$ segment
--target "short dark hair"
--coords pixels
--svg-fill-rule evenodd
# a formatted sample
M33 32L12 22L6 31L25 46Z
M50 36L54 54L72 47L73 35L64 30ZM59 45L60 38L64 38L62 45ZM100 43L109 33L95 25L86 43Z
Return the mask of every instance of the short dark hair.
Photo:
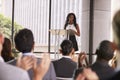
M111 42L107 40L103 40L99 45L98 49L97 50L96 49L97 59L103 59L108 61L113 58L115 49L114 45L115 46L112 42Z
M21 30L15 35L14 39L16 47L18 50L19 51L24 53L29 52L31 52L32 49L34 44L34 39L32 31L28 29L25 28Z
M60 47L61 46L63 56L64 55L69 55L73 48L73 45L71 41L69 40L65 40L61 43Z

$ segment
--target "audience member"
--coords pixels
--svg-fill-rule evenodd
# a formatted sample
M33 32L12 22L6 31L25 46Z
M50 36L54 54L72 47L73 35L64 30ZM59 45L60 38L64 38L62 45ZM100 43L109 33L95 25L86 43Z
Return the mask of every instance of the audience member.
M62 53L63 57L61 59L53 61L54 66L56 74L57 77L70 78L72 78L74 70L77 68L77 63L72 60L71 57L73 54L74 50L72 42L69 40L65 40L61 43L60 47L61 45L61 49L60 52Z
M15 43L16 49L22 53L24 55L21 57L27 56L31 56L34 60L34 56L35 57L33 53L34 45L34 39L32 31L28 29L23 29L21 30L16 34L14 39ZM43 79L44 80L55 80L56 78L56 76L53 65L51 62L49 69L45 75ZM32 80L34 73L33 74L33 69L29 69L31 70L28 70L29 75L31 80ZM16 65L16 60L15 60L11 63L9 64ZM41 61L41 59L37 59L37 63L38 65ZM31 61L26 62L29 64L30 62ZM29 65L27 66L31 66L31 67L33 66Z
M30 80L27 72L22 69L21 69L17 67L12 66L3 62L3 58L0 56L0 66L1 64L0 70L1 74L0 72L0 80ZM50 59L49 55L45 54L44 55L40 64L38 65L36 64L36 60L34 60L34 64L33 69L34 73L33 80L42 80L44 76L48 70L50 63ZM22 65L26 66L26 64L24 64L24 62L29 60L30 58L31 60L31 57L26 59L23 59L27 57L26 56L23 58L21 59L20 57L18 61L16 62L18 63L19 61L19 65ZM0 32L0 55L1 53L4 41L4 37ZM21 63L22 61L22 64Z
M118 51L119 52L120 52L120 10L118 10L114 16L113 19L112 25L114 33L114 40L117 45L118 49ZM118 71L116 75L110 79L107 80L120 80L120 71ZM119 59L117 59L117 65L120 65L119 63L120 63ZM116 53L118 54L119 54L119 53Z
M92 70L96 72L96 73L100 79L101 80L105 80L110 77L112 77L115 73L114 69L111 67L110 67L108 63L110 59L112 59L114 55L115 48L112 42L108 41L109 40L105 40L101 42L97 50L96 51L97 59L95 63L91 66Z
M89 69L86 68L82 70L82 71L75 80L99 80L99 78L95 72L88 68Z
M9 65L5 63L4 62L2 57L0 56L0 80L29 80L29 78L27 72L19 68ZM4 37L0 32L0 55L1 53L4 41Z
M12 53L11 48L12 47L10 39L6 38L4 38L3 48L1 54L1 55L3 58L5 62L9 62L15 59L14 58L14 57Z

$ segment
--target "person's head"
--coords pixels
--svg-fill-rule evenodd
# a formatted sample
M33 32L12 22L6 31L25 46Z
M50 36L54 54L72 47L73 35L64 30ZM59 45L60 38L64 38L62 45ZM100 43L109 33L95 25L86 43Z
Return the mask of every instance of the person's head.
M9 61L7 60L10 59L12 57L13 58L11 51L12 53L11 48L12 47L10 39L6 38L4 38L3 48L1 54L5 61Z
M34 39L33 34L31 30L25 28L25 29L20 30L15 36L14 38L16 49L19 49L17 50L23 53L31 52L33 50L34 46Z
M74 24L75 27L77 23L76 22L76 17L74 13L69 13L67 16L65 26L66 26L71 23Z
M120 10L118 11L117 11L113 18L113 20L112 24L113 30L115 35L114 36L115 39L114 40L120 50Z
M70 55L73 51L73 45L71 41L69 40L65 40L61 43L60 47L61 45L61 49L62 55Z
M97 56L97 60L104 60L108 61L113 58L115 49L115 45L111 42L107 40L103 40L99 45L98 49L96 51Z

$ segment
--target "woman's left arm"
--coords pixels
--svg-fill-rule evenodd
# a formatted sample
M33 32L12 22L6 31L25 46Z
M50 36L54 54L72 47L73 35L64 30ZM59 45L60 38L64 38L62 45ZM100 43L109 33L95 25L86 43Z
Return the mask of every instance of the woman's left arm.
M78 36L80 36L80 32L79 25L77 23L76 28L77 32L74 33Z

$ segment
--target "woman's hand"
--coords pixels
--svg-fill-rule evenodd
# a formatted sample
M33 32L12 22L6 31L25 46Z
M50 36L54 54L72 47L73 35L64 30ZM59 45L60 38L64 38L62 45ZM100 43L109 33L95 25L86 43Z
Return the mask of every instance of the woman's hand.
M84 67L83 62L86 58L86 53L84 52L80 52L78 58L78 67L81 68L79 67Z

